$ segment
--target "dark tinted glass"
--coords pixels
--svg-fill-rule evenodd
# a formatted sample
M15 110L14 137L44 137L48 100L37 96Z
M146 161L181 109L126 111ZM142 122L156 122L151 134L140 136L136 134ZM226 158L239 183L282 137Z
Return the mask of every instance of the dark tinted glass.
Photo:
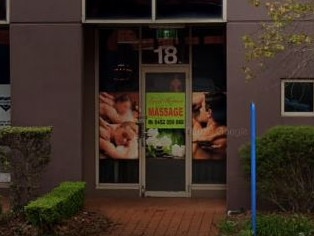
M11 92L10 85L10 70L9 37L9 30L5 29L7 30L0 30L0 127L5 126L7 126L11 124L11 101L10 90ZM1 169L0 167L0 171L1 173Z
M139 116L139 84L138 80L139 76L139 59L138 55L139 43L139 36L138 29L113 29L101 30L99 34L99 113L100 125L99 129L100 133L99 140L99 154L100 158L99 163L99 183L139 183L139 159L137 137L137 123Z
M157 0L157 18L213 18L222 17L222 0Z
M285 96L284 111L287 112L313 112L313 83L311 82L286 82L285 85Z
M0 0L0 20L6 20L6 0Z
M193 60L192 64L193 68L193 92L204 92L204 88L208 92L226 92L226 65L225 42L225 31L224 27L218 27L216 28L196 28L192 29L192 44Z
M100 91L114 92L129 91L138 91L139 65L139 32L135 29L109 29L100 31L99 40L99 73L100 77L99 82Z
M193 129L193 158L192 181L197 184L224 184L226 181L226 143L227 145L226 122L227 117L226 108L226 66L225 43L225 31L224 27L215 28L193 28L191 41L193 54L192 59L193 72L192 76L193 96L192 105ZM209 139L207 137L214 137Z
M0 30L0 84L9 84L10 82L10 75L9 68L10 70L9 60L10 62L9 55L9 31L7 30Z
M86 0L86 17L89 18L112 19L136 19L151 18L151 0Z

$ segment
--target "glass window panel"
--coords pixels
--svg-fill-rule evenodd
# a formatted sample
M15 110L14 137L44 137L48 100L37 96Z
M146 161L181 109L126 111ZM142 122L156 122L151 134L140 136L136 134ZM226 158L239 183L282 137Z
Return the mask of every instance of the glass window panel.
M109 29L107 30L101 30L99 34L99 125L99 146L100 150L99 171L99 183L138 183L139 164L138 143L138 126L137 126L139 115L139 68L139 55L138 50L139 34L137 29Z
M86 0L86 18L98 19L96 18L103 19L151 19L151 0L118 0L120 1L114 0Z
M285 95L284 106L284 111L287 112L313 112L313 82L284 82L284 91Z
M110 92L129 91L138 91L139 67L139 33L137 29L129 28L125 29L121 28L122 29L115 29L101 30L99 34L99 73L100 77L99 84L101 91L105 90Z
M225 30L223 26L218 28L192 28L192 46L193 60L192 64L193 70L193 92L203 92L205 88L206 92L222 91L226 91L226 64L225 41Z
M185 64L189 63L189 47L188 43L189 35L189 30L185 28L178 28L180 29L172 28L144 28L142 32L142 64Z
M10 75L9 56L9 30L0 30L0 84L10 84Z
M226 182L226 160L193 160L192 169L193 174L192 179L193 179L193 183L202 184L225 184Z
M10 65L9 60L10 62L9 53L9 30L0 30L0 127L7 126L11 124L11 98L10 93L11 95L10 89L11 91L10 84ZM7 183L11 181L11 176L9 172L8 174L8 169L0 164L0 183ZM4 152L8 152L10 149L2 147Z
M0 30L0 126L7 126L11 124L11 108L10 75L10 65L9 38L9 30Z
M168 18L213 18L222 17L222 0L157 0L157 19Z
M186 92L185 87L186 73L168 72L147 72L145 75L145 106L146 130L145 145L146 149L145 153L146 157L146 190L151 191L184 191L186 186L185 181L185 164L184 160L186 155L185 135L186 121L186 114L185 110L186 104Z
M192 174L192 182L198 184L225 184L226 180L226 155L227 135L226 118L227 120L226 107L226 68L225 45L224 28L192 28L192 51L193 55L192 68L193 66L192 79L193 96L192 105L192 123L193 127L192 148L193 165Z
M6 0L0 0L0 20L5 21L6 19Z

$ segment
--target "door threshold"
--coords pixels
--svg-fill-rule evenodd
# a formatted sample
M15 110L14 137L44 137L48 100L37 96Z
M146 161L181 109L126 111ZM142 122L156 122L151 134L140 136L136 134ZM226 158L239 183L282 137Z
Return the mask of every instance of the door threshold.
M190 193L186 192L168 191L146 191L144 195L146 197L190 197Z

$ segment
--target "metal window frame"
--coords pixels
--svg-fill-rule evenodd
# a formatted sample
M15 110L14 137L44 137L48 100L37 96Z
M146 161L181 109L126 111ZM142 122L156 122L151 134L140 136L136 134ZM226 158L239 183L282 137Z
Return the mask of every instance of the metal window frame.
M283 109L285 109L285 83L313 83L313 91L314 89L314 79L310 78L306 79L281 79L281 116L284 117L314 117L314 102L313 105L313 111L311 112L287 112ZM314 100L314 90L313 92L313 102Z
M147 19L87 19L86 14L86 1L88 0L82 0L82 23L87 24L165 24L188 23L223 23L227 22L227 0L222 0L222 17L214 18L186 18L166 19L157 19L156 15L156 1L158 0L151 0L152 6L151 18Z
M192 190L207 190L205 191L212 190L227 190L227 185L225 184L192 184L191 187Z
M95 109L95 141L96 139L95 146L95 169L96 167L95 176L95 189L100 190L138 190L140 193L140 174L139 177L139 182L137 183L101 183L99 180L99 120L98 116L99 112L99 29L95 29L95 48L94 46L95 53L95 87L95 95L94 99ZM139 170L140 168L140 162L139 164Z
M9 22L10 16L10 0L6 0L6 19L4 20L0 20L0 24L2 25L9 24L10 20Z

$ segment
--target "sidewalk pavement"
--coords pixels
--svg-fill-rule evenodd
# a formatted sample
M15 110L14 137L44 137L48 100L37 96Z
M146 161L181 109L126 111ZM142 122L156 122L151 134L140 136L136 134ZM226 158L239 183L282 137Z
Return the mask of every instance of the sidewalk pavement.
M88 198L86 201L86 207L88 210L100 212L104 214L116 224L107 235L136 236L154 236L166 236L181 235L202 236L200 235L214 236L218 235L216 224L224 215L226 209L224 200L220 200L191 198Z

